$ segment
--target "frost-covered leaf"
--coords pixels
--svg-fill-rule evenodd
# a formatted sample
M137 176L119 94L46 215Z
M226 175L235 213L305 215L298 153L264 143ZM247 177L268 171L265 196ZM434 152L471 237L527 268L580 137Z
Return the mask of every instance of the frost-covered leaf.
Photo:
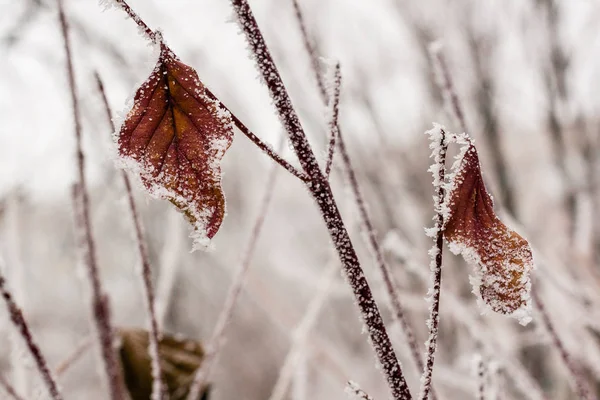
M494 213L493 201L486 189L482 175L477 151L472 142L468 141L464 149L451 184L446 203L446 208L449 214L445 224L444 235L454 253L463 255L465 259L477 266L477 276L472 279L475 291L493 311L504 314L511 314L521 319L523 323L527 323L530 306L530 281L529 274L533 267L532 251L527 241L517 233L506 226Z
M205 353L200 343L192 340L164 334L159 342L159 357L163 373L163 380L167 387L169 399L178 400L185 400L196 369L201 365ZM151 398L152 386L151 360L148 353L149 340L147 331L140 329L121 329L117 332L121 342L120 357L125 382L132 400L147 400ZM207 400L210 391L206 388L198 400Z
M136 92L133 105L120 129L117 140L119 156L126 166L139 175L145 186L152 195L169 200L183 212L194 227L196 237L201 240L213 237L219 229L225 214L225 200L221 185L220 161L233 140L233 130L229 113L220 109L217 102L207 96L195 70L179 61L172 51L162 44L158 62L151 74Z

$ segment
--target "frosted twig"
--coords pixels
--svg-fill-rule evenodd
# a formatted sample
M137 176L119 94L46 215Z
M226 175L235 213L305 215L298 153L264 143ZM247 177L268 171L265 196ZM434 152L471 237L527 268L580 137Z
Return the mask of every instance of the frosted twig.
M584 379L575 364L575 362L567 350L559 336L555 328L543 301L536 288L534 287L531 291L532 298L540 313L543 323L551 338L553 345L558 351L570 375L571 381L580 400L593 400L593 398Z
M59 390L57 383L48 365L47 361L33 337L31 331L22 311L16 303L12 294L6 284L6 280L0 268L0 294L4 300L12 323L19 332L25 343L49 392L53 400L62 400L63 397Z
M133 194L131 182L125 170L121 170L121 175L124 183L130 211L135 232L135 238L141 263L141 273L142 283L145 299L149 329L149 345L148 350L151 361L152 378L153 380L151 400L157 400L166 399L167 394L162 381L162 371L159 353L159 345L160 335L155 308L155 293L152 278L152 273L146 240L144 236L142 224L137 208ZM112 118L112 113L106 95L102 81L97 71L95 75L97 86L102 99L107 119L113 133L117 131Z
M63 374L79 360L87 351L91 347L92 343L92 337L88 335L84 340L80 342L74 350L65 358L61 362L57 364L55 368L56 374L59 378Z
M442 263L444 215L442 208L444 199L445 162L448 142L447 144L446 133L443 128L437 125L433 129L427 132L430 136L430 148L433 150L432 155L434 162L429 170L433 176L433 184L435 192L434 199L434 209L436 214L434 218L435 224L433 229L429 234L435 238L434 245L429 252L431 259L431 286L429 292L431 304L430 309L430 316L427 322L429 330L429 336L426 342L426 363L421 379L420 400L427 400L431 389L431 379L434 365L438 334L440 297L441 291Z
M292 0L296 19L299 25L304 46L309 56L311 64L311 68L321 96L326 102L328 96L326 87L319 70L319 58L315 46L311 40L307 29L302 11L297 0Z
M273 151L270 146L266 144L243 124L211 91L205 87L205 92L208 97L217 102L220 109L229 113L236 127L258 147L264 152L273 160L289 172L304 182L308 181L307 175L300 171L283 158ZM128 15L146 35L151 42L155 43L159 40L160 36L148 26L138 14L127 4L125 0L114 0Z
M341 157L344 168L349 180L350 186L355 198L362 224L364 225L368 245L372 249L376 263L381 273L393 312L394 316L398 321L408 344L413 361L419 370L424 371L424 364L419 350L419 346L414 335L414 331L407 320L404 309L400 301L398 290L394 282L389 267L386 262L384 255L375 233L375 229L368 213L365 201L359 186L355 171L352 165L348 151L345 144L341 130L338 134L338 144ZM432 392L432 399L435 400L436 396Z
M434 66L434 70L436 74L436 78L443 94L444 102L449 109L450 114L455 118L462 132L468 132L465 117L449 71L447 65L446 60L442 51L442 46L440 42L435 42L430 45L429 50L431 59Z
M340 259L349 284L352 288L357 305L360 310L383 373L395 399L412 399L411 395L379 311L336 203L328 181L322 172L295 110L292 105L291 100L249 5L246 0L231 0L240 27L244 34L282 122L288 134L291 143L303 169L311 180L307 185L320 210Z
M188 400L196 400L199 396L200 392L206 385L219 352L224 344L224 339L226 328L232 316L240 294L242 290L249 267L261 234L265 219L272 200L278 174L278 168L273 165L270 170L265 188L258 212L247 243L242 255L240 264L234 275L232 283L228 291L224 305L219 316L211 338L206 347L206 353L202 363L196 372L189 393ZM279 148L283 147L284 139L282 135Z
M328 110L328 126L329 138L325 171L325 176L329 179L332 164L336 140L336 136L338 136L338 127L339 105L341 85L341 75L340 66L339 62L335 64L333 74L333 82L331 82L331 94L329 95Z
M301 320L297 325L292 335L293 340L290 348L279 370L279 376L271 392L270 400L283 400L290 382L295 365L298 361L298 354L302 351L307 351L306 341L313 327L324 304L337 271L339 267L338 263L331 262L323 273L320 280L319 289L312 299L305 312Z
M14 400L24 400L24 398L18 394L17 394L15 390L9 382L5 380L3 376L1 374L0 376L0 387Z
M485 390L486 370L484 362L482 355L477 354L475 358L476 365L477 383L477 400L485 400Z
M365 400L372 400L374 399L363 390L360 387L357 383L352 381L348 381L346 387L346 392L349 396L350 397L354 399Z
M78 182L74 194L75 204L81 205L78 213L77 224L82 230L84 235L81 247L84 251L84 257L92 292L92 307L94 320L102 353L103 360L112 399L117 400L123 399L123 388L120 375L120 371L113 345L113 331L110 319L110 308L108 299L104 293L101 283L97 264L96 253L90 218L90 204L87 190L85 172L85 162L82 144L82 132L80 110L78 102L75 78L68 31L68 24L64 12L62 0L57 0L60 24L66 57L68 78L72 105L75 135L78 176Z

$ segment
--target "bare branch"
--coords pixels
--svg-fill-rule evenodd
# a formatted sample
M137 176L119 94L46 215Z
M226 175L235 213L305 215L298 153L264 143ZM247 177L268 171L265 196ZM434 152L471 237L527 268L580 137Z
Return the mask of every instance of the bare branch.
M88 336L78 344L72 352L65 358L61 362L56 365L55 369L57 376L61 376L81 358L93 344L92 337Z
M332 81L331 95L329 96L328 113L328 126L329 138L327 156L325 171L325 176L329 178L331 170L336 140L336 136L338 135L338 127L339 105L341 85L341 74L339 61L334 67L333 82Z
M103 362L109 385L112 400L123 400L123 388L120 375L120 371L113 346L113 331L110 319L110 308L108 299L104 293L101 283L97 264L96 253L90 218L90 206L86 183L85 170L85 161L82 146L82 133L80 111L78 102L75 78L68 31L68 24L64 12L62 0L57 0L59 12L59 17L67 64L67 70L72 106L76 144L76 151L78 174L78 182L74 194L76 204L80 204L80 214L77 222L84 234L82 246L89 279L91 284L93 314L102 353Z
M0 294L4 300L11 320L16 329L18 330L35 362L37 368L53 400L63 400L63 397L59 390L58 385L49 367L47 362L40 349L33 337L31 331L22 311L16 303L12 294L6 284L5 276L0 271Z
M271 203L277 178L278 169L273 165L268 176L267 182L256 218L247 243L241 258L241 262L234 276L233 281L230 287L222 310L219 316L211 338L206 347L206 353L201 366L196 372L194 379L189 392L188 400L197 400L201 391L206 385L219 352L223 346L226 328L232 316L240 294L243 287L248 270L262 231L263 225ZM283 147L284 139L282 136L279 148Z
M552 343L559 353L562 360L570 374L571 382L578 397L582 400L594 400L589 390L588 386L580 372L576 366L575 362L567 350L557 332L541 297L538 292L538 290L534 287L531 291L532 298L540 313L543 323L551 338Z
M5 380L3 376L1 374L0 376L0 387L14 400L24 400L24 398L18 394L17 394L15 390L9 382Z
M126 192L131 215L135 231L136 244L141 262L141 275L148 316L149 334L149 346L148 350L151 361L153 385L152 388L152 400L166 399L167 394L162 381L162 371L159 353L159 341L160 335L155 308L155 293L152 278L152 273L146 241L143 231L141 219L137 210L130 180L126 172L122 169L121 173L125 187ZM112 113L104 89L102 81L98 73L95 73L96 81L103 103L108 121L112 132L116 132L116 128L112 119Z

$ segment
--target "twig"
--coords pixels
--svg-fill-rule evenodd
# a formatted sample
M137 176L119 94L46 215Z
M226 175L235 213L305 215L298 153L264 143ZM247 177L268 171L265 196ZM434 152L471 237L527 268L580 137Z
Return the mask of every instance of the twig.
M340 130L338 133L338 140L340 153L347 176L348 176L351 189L354 195L356 204L358 208L362 223L365 228L366 237L369 245L373 252L376 263L382 275L384 284L393 310L394 316L398 321L406 339L413 361L420 371L424 371L424 365L417 341L414 334L414 331L407 320L404 309L400 301L398 290L393 280L389 267L386 262L381 248L375 234L375 229L368 213L365 201L363 196L342 135ZM435 400L436 396L432 392L432 399Z
M92 291L92 304L93 314L101 349L112 400L123 400L123 388L120 377L120 372L113 346L113 331L110 319L110 310L109 301L102 288L97 263L94 238L92 232L90 217L90 206L85 177L85 161L82 146L82 133L80 112L76 90L76 86L68 30L68 25L64 12L62 0L57 0L60 24L66 56L68 78L71 98L75 132L77 165L78 169L78 184L74 194L75 199L81 207L80 212L79 225L84 233L83 245L85 262Z
M426 345L427 350L426 355L426 364L421 379L420 400L427 400L431 389L431 379L434 365L438 334L439 320L439 312L441 288L443 239L444 216L442 210L442 205L444 201L444 195L445 163L447 148L446 134L443 128L435 126L429 133L431 137L431 142L430 146L433 150L434 163L430 169L433 175L433 184L436 192L434 197L435 223L434 229L432 233L435 237L435 242L429 253L432 259L430 264L431 270L431 282L432 286L429 293L431 302L430 311L430 316L427 322L429 330L429 335Z
M251 131L222 103L218 99L210 90L206 88L206 94L212 99L217 101L220 108L225 111L229 112L236 127L256 145L260 149L265 153L273 160L289 172L304 182L308 182L309 179L307 175L293 166L287 161L277 154L270 146L263 142Z
M15 390L9 382L5 380L3 376L1 374L0 376L0 387L14 400L24 400L24 398L18 394L17 394Z
M486 370L483 358L483 356L477 353L475 361L476 363L477 385L478 383L477 390L477 400L485 400L485 390Z
M12 322L19 332L25 343L27 348L32 356L39 372L53 400L62 400L63 397L59 390L58 385L48 365L48 363L34 339L28 324L24 317L23 312L16 303L10 291L6 285L6 281L4 275L0 271L0 293L5 302Z
M211 338L206 347L207 350L200 368L196 371L193 382L190 388L188 400L194 400L198 399L200 392L206 385L219 352L223 346L226 327L232 316L240 294L256 248L272 199L279 170L274 164L268 174L267 182L256 218L247 243L241 258L241 262L234 276L233 281L230 287L222 310L219 316ZM282 147L285 138L281 137L280 147Z
M209 89L205 87L205 92L210 99L217 101L220 109L228 112L232 117L235 126L259 148L269 156L274 161L280 165L289 172L304 182L308 181L307 175L300 171L280 156L274 152L272 148L263 142L238 119ZM151 42L156 43L161 40L160 35L153 31L149 27L141 18L128 4L125 0L112 0L121 7L138 26L140 29Z
M593 400L593 399L583 378L577 368L574 361L561 340L553 324L549 314L540 295L535 287L531 291L532 298L539 311L542 318L542 321L550 336L554 346L558 351L563 361L569 372L574 389L578 397L582 400Z
M246 0L232 0L232 4L238 19L239 26L245 35L258 67L268 89L302 167L310 178L308 187L320 210L343 266L343 270L354 293L356 301L366 325L374 349L393 396L396 399L413 399L407 385L378 308L366 279L326 178L321 171L313 151L308 141L292 103L258 25Z
M291 346L279 370L279 376L271 392L269 400L283 400L290 382L293 370L298 361L298 356L301 351L308 351L306 344L307 338L311 331L324 304L335 276L335 272L338 271L339 266L335 263L331 262L323 273L320 280L319 289L312 299L305 312L303 317L294 330L292 337L293 339Z
M311 68L322 99L327 99L327 92L325 84L319 71L319 61L317 52L314 45L311 40L307 29L302 11L297 0L292 0L296 19L299 25L304 46L309 55L309 57L311 64Z
M346 392L349 396L362 400L372 400L374 399L363 390L360 387L357 383L352 381L348 381L346 387Z
M87 351L91 347L92 343L92 337L88 336L84 340L80 342L74 350L65 358L61 362L57 364L55 368L56 374L59 378L63 374L79 360Z
M435 41L429 48L430 56L432 60L438 83L442 91L444 99L444 103L449 110L450 113L456 120L460 129L464 132L468 132L466 121L458 96L453 84L451 77L444 55L443 55L441 43Z
M135 236L139 255L141 262L141 274L148 316L149 334L149 346L148 350L151 361L152 375L153 382L151 399L154 400L166 399L167 395L162 380L162 371L159 353L159 341L160 335L155 308L155 293L152 278L152 273L146 241L144 236L142 224L136 205L132 190L132 186L129 178L126 172L122 169L121 173L124 183L131 215L135 231ZM108 121L112 132L115 132L116 128L112 119L112 113L106 95L102 81L98 73L96 71L95 76L97 84L103 103Z
M327 156L325 171L325 176L329 178L331 170L336 140L336 136L339 136L338 127L339 105L341 85L341 76L340 65L338 61L334 67L332 84L328 107L328 126L329 138Z

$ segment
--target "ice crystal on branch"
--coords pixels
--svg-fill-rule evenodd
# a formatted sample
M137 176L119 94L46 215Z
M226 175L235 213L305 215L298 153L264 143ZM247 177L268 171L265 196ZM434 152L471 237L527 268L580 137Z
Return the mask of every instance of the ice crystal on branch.
M515 316L525 325L530 319L530 271L534 268L532 252L528 242L516 232L506 226L494 213L493 201L484 184L477 151L471 140L465 139L463 150L449 185L449 191L445 205L449 214L444 227L444 235L449 244L450 250L457 254L462 254L467 261L477 266L477 275L471 279L474 286L474 291L493 311L503 314Z
M218 102L209 98L195 70L181 62L166 45L162 44L158 63L149 77L136 92L133 105L120 129L117 139L119 155L125 166L139 175L145 187L152 195L169 200L183 213L194 227L197 243L204 244L217 233L225 214L225 200L221 185L220 161L231 144L233 137L233 130L230 114L221 109Z

